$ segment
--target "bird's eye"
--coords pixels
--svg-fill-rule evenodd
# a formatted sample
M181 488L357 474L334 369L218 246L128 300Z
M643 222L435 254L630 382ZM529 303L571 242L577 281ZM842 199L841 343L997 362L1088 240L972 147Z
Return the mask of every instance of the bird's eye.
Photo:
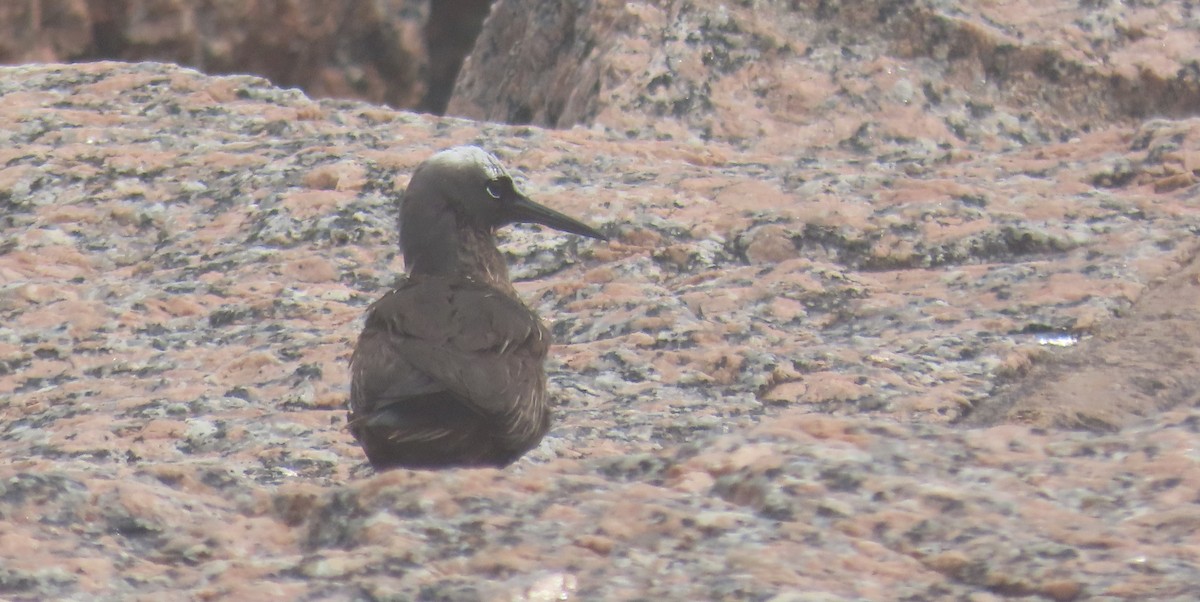
M507 186L505 180L500 178L487 181L485 188L488 194L493 198L498 200L504 198Z

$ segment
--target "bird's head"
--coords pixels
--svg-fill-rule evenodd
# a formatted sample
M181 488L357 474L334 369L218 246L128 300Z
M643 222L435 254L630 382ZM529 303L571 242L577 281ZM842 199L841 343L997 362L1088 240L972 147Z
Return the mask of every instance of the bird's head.
M603 240L608 239L597 230L571 217L534 202L518 190L508 172L495 156L475 146L459 146L437 153L422 163L414 173L402 200L400 222L402 247L407 257L410 248L423 244L432 237L452 236L456 227L492 231L503 226L516 223L535 223L566 232Z

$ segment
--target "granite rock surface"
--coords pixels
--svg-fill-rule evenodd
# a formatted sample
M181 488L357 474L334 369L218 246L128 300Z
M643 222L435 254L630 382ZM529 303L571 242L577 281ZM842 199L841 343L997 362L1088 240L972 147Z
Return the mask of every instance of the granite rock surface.
M797 600L1190 599L1200 578L1200 421L1195 373L1200 122L1190 104L1196 24L1177 4L1042 3L1033 19L1027 5L913 3L897 16L801 3L607 3L541 17L576 31L553 47L579 64L580 89L543 80L492 88L494 106L483 107L475 90L488 65L528 78L483 44L508 34L503 0L487 23L450 104L477 118L522 120L561 129L428 117L347 101L316 100L251 77L214 77L162 64L32 65L0 69L0 448L0 596L12 599L355 599L388 600L718 599ZM602 245L530 227L502 235L519 291L552 324L557 343L548 367L558 421L541 446L510 469L372 473L345 428L346 365L363 311L399 274L394 205L413 168L437 149L477 143L500 155L532 198L598 225L613 240ZM1053 77L1022 62L1050 54L1077 66ZM706 54L724 48L731 68L704 71ZM640 35L674 29L678 37L636 46ZM656 62L681 71L654 87ZM752 73L773 85L741 92ZM696 103L677 114L666 108L681 97ZM535 85L543 104L518 94Z

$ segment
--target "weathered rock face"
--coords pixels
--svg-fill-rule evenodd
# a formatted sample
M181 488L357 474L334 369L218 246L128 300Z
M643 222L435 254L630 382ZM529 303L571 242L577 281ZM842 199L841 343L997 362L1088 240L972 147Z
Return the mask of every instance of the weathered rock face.
M634 138L717 139L771 152L849 144L869 155L898 150L895 143L918 137L923 144L1007 146L1066 139L1104 122L1153 115L1194 115L1200 103L1200 78L1195 61L1200 49L1189 8L1181 4L1154 4L1046 2L1016 10L1009 4L938 2L751 1L726 3L665 0L658 2L506 0L497 4L461 76L448 113L478 119L559 127L597 124Z
M163 61L191 66L212 74L245 73L260 75L283 87L300 87L312 96L354 98L401 107L416 107L426 95L429 66L422 33L428 11L427 3L419 0L389 0L332 4L321 0L218 2L180 2L153 0L13 0L0 5L0 63L104 60ZM435 67L454 70L453 54L463 50L451 48Z
M816 595L878 600L1010 597L1188 599L1197 582L1200 421L1195 372L1200 121L1152 85L1155 76L1187 99L1193 31L1171 2L1146 13L1141 5L908 6L902 13L845 14L834 4L599 3L526 16L571 26L576 33L541 32L607 92L565 97L535 72L509 74L539 84L546 103L526 102L528 120L590 126L559 131L426 117L343 101L315 101L249 77L212 77L156 63L23 66L0 73L0 457L0 595L18 599L589 599L795 599ZM412 169L436 150L469 142L498 152L533 198L599 225L614 240L604 246L522 227L502 236L521 294L552 323L557 342L549 368L558 419L541 447L509 469L371 474L343 424L347 361L363 309L388 288L398 270L394 204ZM973 68L1003 56L1035 56L1044 47L1084 65L1132 66L1159 117L1142 119L1111 78L1047 77L1037 68L982 80ZM661 59L672 79L638 91L643 65ZM589 32L669 30L678 19L678 39L601 36ZM464 101L478 103L478 72L477 53L460 82ZM501 78L485 111L519 106ZM482 35L509 27L504 0ZM777 83L744 95L749 72ZM1057 425L1098 425L1116 432L1057 431ZM1018 42L984 51L998 29ZM591 35L595 53L572 54Z
M965 383L996 369L981 366L980 341L946 340L943 326L972 322L980 332L1086 331L1139 297L1149 260L1156 274L1170 273L1194 251L1189 242L1148 249L1131 231L1143 228L1139 220L1099 227L1113 215L1113 196L1154 204L1163 194L1189 198L1198 179L1190 151L1178 151L1200 109L1200 43L1184 7L1049 4L1030 10L1046 19L990 5L760 2L558 2L507 0L496 5L460 79L448 112L473 118L564 127L580 124L621 137L696 150L690 161L719 167L728 160L756 164L754 176L731 182L681 181L671 216L636 221L671 245L658 256L684 273L743 262L758 266L821 258L834 270L818 283L798 284L795 275L813 278L812 265L762 271L749 287L716 278L692 291L689 310L696 311L701 290L727 300L730 292L765 287L799 303L793 310L773 309L798 321L831 320L822 332L842 331L830 348L804 340L763 362L776 370L782 356L836 380L831 386L802 386L783 372L761 382L760 398L806 399L827 409L872 406L860 397L868 389L882 408L961 419L994 393ZM860 337L861 353L847 354L846 338L875 318L906 325L934 320L924 345L941 359L932 363L910 356L896 364L870 360L879 341ZM1078 395L1073 410L1021 411L1025 419L1041 424L1119 423L1128 412L1170 403L1125 394L1122 402ZM928 268L957 275L917 295L881 296L895 278L926 277ZM1166 240L1189 241L1188 226L1165 214L1154 221ZM928 377L953 362L967 380L930 389ZM1109 251L1138 257L1139 267L1122 275L1128 259L1101 269L1092 261ZM747 325L743 331L752 347L781 351ZM1034 295L1057 297L1053 313L1023 303ZM1004 365L1024 365L1023 350L998 351ZM869 315L844 315L850 301L875 307ZM653 182L635 164L623 180ZM1032 269L1038 273L1036 292L1021 284ZM1134 139L1112 156L1114 136ZM1141 119L1147 115L1186 117L1180 121ZM978 311L985 305L997 313L985 319Z
M32 62L53 62L82 54L92 41L91 20L86 0L69 0L44 2L40 0L16 0L9 2L0 3L0 62L7 63Z

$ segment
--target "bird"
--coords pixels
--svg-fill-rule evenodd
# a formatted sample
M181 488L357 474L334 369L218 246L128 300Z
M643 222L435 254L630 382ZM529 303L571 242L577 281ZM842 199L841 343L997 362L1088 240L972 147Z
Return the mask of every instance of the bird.
M388 292L370 306L350 361L349 428L374 470L507 466L538 445L551 425L544 365L551 342L550 332L537 314L523 303L511 282L494 234L498 229L516 223L531 223L603 241L608 238L595 228L534 201L517 189L510 174L494 155L476 146L460 146L438 152L418 166L400 200L400 247L407 274Z

